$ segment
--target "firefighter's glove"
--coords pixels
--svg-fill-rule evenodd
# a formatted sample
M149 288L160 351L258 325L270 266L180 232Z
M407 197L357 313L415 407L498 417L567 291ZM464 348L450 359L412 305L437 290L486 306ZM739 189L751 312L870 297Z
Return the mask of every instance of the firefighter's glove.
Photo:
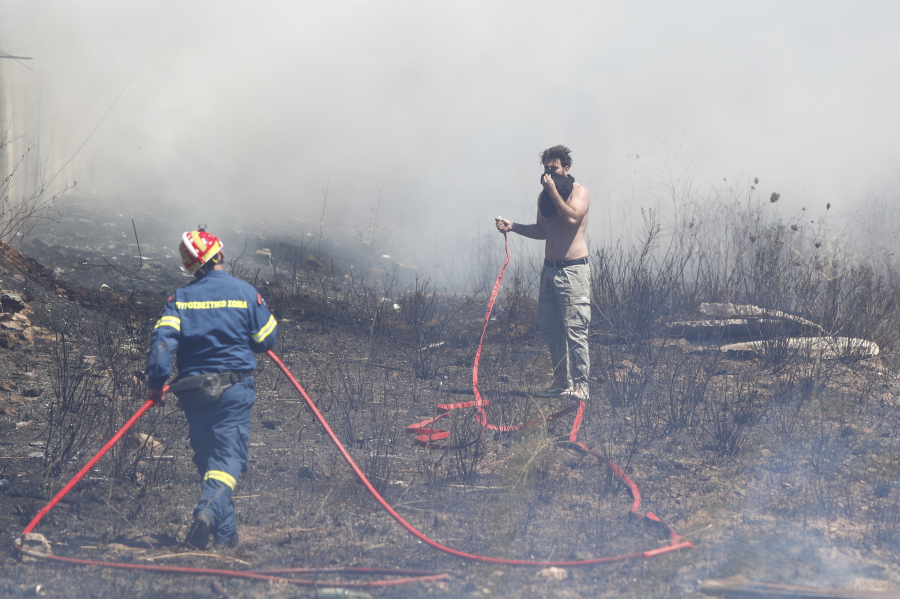
M146 400L151 400L157 405L163 405L165 397L162 389L148 389Z

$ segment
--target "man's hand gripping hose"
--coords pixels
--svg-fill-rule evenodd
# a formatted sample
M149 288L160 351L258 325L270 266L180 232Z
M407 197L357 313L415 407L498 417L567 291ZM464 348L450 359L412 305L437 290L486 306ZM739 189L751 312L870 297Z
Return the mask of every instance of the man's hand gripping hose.
M374 573L409 574L410 578L339 584L349 587L376 587L443 579L448 575L406 570L344 568L332 569L316 569L296 568L274 571L259 570L239 571L172 567L88 560L43 554L23 547L22 538L31 532L49 511L62 499L156 402L156 397L149 398L140 408L85 466L57 493L26 527L16 540L15 545L20 552L32 557L79 565L90 565L114 568L271 581L277 580L299 585L323 585L321 581L287 578L282 574L347 571L363 571ZM450 548L430 539L400 516L377 491L352 458L306 391L274 352L268 351L268 355L285 375L307 405L350 468L381 507L414 537L435 549L463 559L516 566L535 567L580 567L643 558L651 558L661 554L694 547L689 541L683 541L671 526L651 513L642 514L638 512L641 500L637 485L612 462L606 462L614 474L628 486L634 498L630 514L634 518L648 520L662 525L669 532L670 545L632 554L568 561L536 561L501 558L472 554ZM489 303L473 370L474 401L437 407L442 415L429 421L410 426L410 432L418 432L417 443L432 448L448 448L433 442L446 437L445 432L423 427L453 410L463 408L473 408L476 418L482 426L480 436L486 430L517 430L535 423L501 427L489 424L484 409L489 403L481 398L478 388L478 366L484 336L509 258L508 242L506 248L506 261L497 278ZM604 462L604 457L576 439L585 408L584 401L556 413L553 418L576 411L576 415L569 441ZM168 389L167 385L162 391L160 402Z

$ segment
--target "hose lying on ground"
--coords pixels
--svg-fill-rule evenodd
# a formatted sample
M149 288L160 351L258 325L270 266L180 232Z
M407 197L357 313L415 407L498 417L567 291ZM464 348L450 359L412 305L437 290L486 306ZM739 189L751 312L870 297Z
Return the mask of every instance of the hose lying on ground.
M30 522L15 541L15 548L24 555L69 564L179 574L228 577L262 581L282 581L298 585L321 586L336 584L345 587L380 587L445 579L448 575L416 571L369 568L250 570L245 571L161 566L80 559L46 554L28 549L22 544L46 514L60 501L155 403L149 399L78 473L66 484ZM636 519L644 519L662 526L668 531L671 543L663 547L630 554L569 561L541 561L510 559L478 555L453 549L433 540L408 523L377 491L350 455L306 391L274 352L268 351L268 355L296 389L350 468L373 497L388 514L413 536L436 550L467 560L530 567L578 567L658 556L665 553L694 547L689 541L683 541L671 526L650 512L643 514L639 512L641 498L637 485L611 461L607 461L608 468L630 489L633 499L630 515ZM511 431L536 424L537 421L511 426L489 425L484 408L490 403L482 399L478 386L478 368L484 337L509 259L508 243L505 262L496 280L488 305L484 325L473 368L474 401L437 406L440 414L436 417L408 427L409 431L417 434L416 442L426 448L452 448L435 442L450 434L427 426L456 409L471 408L482 427L478 437L465 445L476 443L486 430ZM309 573L323 571L385 573L408 576L400 579L334 583L286 577L278 574ZM604 457L577 440L585 406L583 401L550 416L556 418L575 411L576 417L568 440L573 446L604 461Z

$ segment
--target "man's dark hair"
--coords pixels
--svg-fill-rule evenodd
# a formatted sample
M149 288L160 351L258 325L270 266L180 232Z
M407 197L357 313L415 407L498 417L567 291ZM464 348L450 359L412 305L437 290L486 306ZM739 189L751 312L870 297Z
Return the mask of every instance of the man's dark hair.
M541 164L544 164L555 159L559 159L562 167L571 167L572 161L569 148L563 145L557 145L543 151L541 158Z

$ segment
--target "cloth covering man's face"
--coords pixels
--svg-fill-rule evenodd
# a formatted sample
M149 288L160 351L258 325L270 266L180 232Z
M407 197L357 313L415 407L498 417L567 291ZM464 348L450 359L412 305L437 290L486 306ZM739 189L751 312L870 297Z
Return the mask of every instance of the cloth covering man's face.
M541 175L541 184L549 171L557 191L564 201L567 201L573 190L574 179L568 175L569 167L562 167L560 159L554 159L544 162L545 173ZM557 214L557 210L551 198L546 189L541 192L540 201L540 211L543 216L547 218L551 218Z
M545 169L549 169L559 175L563 176L567 175L569 170L569 166L563 167L561 163L560 159L556 158L543 162Z

